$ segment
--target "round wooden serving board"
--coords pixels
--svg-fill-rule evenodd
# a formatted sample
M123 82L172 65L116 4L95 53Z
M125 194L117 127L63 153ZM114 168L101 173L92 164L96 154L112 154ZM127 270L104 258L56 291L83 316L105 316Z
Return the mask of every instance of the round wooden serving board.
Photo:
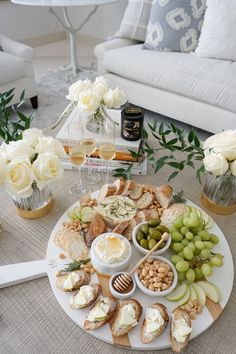
M191 339L195 338L208 329L219 316L228 302L232 290L234 275L234 270L232 257L230 249L226 239L218 226L214 224L210 231L218 235L220 239L219 244L215 246L214 251L224 254L224 265L220 268L214 268L213 275L208 279L218 286L223 296L223 298L220 304L216 304L209 300L204 308L202 313L193 321L193 329ZM160 302L167 307L169 314L176 306L176 302L170 302L161 297L157 298L149 297L144 294L138 288L134 294L133 298L137 299L143 307L143 312L138 325L127 335L120 337L113 337L110 330L109 324L93 331L87 332L95 337L108 343L138 350L159 350L170 347L169 336L169 325L161 336L149 344L143 344L140 339L140 331L146 308L156 302ZM86 316L89 312L89 308L78 310L71 309L69 305L69 300L72 294L61 291L55 286L56 280L55 273L62 268L66 264L72 261L68 259L59 260L58 255L63 251L54 245L53 241L53 236L61 227L63 222L69 219L66 212L58 221L52 233L48 244L47 253L47 259L50 260L50 266L47 271L52 289L56 298L63 309L66 313L79 327L83 328L83 324ZM108 285L109 278L94 274L92 276L92 282L98 282L102 285L104 295L110 295ZM133 246L130 268L142 257ZM198 207L194 203L188 202L187 204L194 207ZM96 198L99 192L95 192L91 197ZM169 255L168 250L163 256L168 258Z

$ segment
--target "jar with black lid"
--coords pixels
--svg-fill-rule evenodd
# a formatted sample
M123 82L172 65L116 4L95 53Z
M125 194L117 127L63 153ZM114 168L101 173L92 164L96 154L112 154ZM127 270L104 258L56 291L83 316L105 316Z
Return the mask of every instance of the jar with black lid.
M124 109L123 109L121 113L121 137L126 140L131 141L135 141L140 139L141 137L141 132L143 124L144 117L144 113L142 109L138 107L128 107Z

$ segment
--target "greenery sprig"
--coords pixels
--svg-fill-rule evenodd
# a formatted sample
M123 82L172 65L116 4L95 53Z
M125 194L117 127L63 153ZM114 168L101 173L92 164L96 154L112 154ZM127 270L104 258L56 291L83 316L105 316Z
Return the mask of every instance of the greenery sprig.
M83 264L85 264L89 262L90 262L90 257L89 259L77 261L72 262L68 264L66 264L66 267L61 271L64 272L71 272L77 270L79 270Z

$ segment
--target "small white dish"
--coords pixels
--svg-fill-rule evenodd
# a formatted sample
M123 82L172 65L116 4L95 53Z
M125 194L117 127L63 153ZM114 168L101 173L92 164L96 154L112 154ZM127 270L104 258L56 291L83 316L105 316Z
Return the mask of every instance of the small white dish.
M153 291L145 287L140 280L138 275L138 271L135 272L134 275L135 280L140 290L145 294L152 297L158 297L165 296L172 292L175 288L177 286L178 280L178 275L176 270L173 264L167 259L163 257L159 256L154 256L153 254L149 257L151 258L160 260L161 262L165 262L170 266L172 271L174 275L173 282L171 286L167 289L162 291L156 292L158 291Z
M132 237L133 243L136 248L141 254L146 255L149 251L150 250L146 249L139 245L139 244L136 237L138 232L141 225L149 223L145 221L135 226L134 230L133 228ZM169 247L170 247L171 241L171 235L169 235L169 237L164 247L154 252L153 251L153 255L161 255L166 252Z
M122 272L118 272L112 275L109 281L109 288L112 295L116 298L121 299L119 300L124 300L130 298L134 293L136 289L136 283L134 278L132 277L133 286L131 290L130 291L125 293L121 293L115 290L113 286L113 282L116 277L121 274L127 274L127 272L121 271Z
M91 263L98 273L107 275L111 275L118 272L129 269L128 268L129 264L132 253L132 248L130 242L123 236L119 234L111 232L110 232L99 235L93 242L91 248ZM108 263L101 259L97 253L96 251L96 247L97 243L105 237L108 235L112 235L119 238L121 240L125 243L125 246L128 251L127 255L123 260L113 263Z

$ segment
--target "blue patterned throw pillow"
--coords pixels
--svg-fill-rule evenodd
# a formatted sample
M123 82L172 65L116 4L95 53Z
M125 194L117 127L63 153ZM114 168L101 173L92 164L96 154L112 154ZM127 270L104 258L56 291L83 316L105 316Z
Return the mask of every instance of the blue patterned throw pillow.
M189 52L193 51L197 46L203 20L204 13L206 8L206 0L153 0L146 36L144 47L151 50L162 51Z

